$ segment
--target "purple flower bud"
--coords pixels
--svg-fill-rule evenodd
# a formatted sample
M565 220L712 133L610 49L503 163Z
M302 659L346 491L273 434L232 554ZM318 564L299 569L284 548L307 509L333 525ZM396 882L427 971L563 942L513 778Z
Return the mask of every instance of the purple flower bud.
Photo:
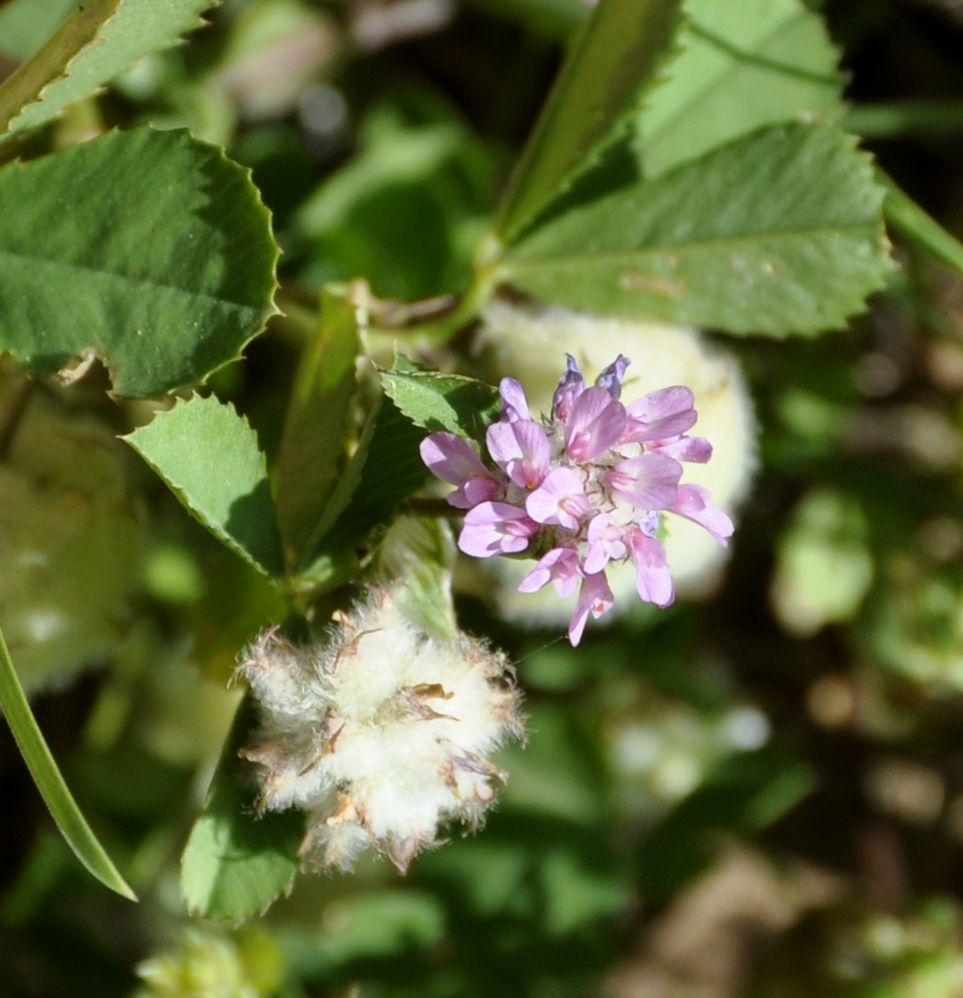
M627 427L623 442L639 442L663 440L676 437L690 429L697 420L697 414L693 406L694 399L691 390L682 386L676 386L653 392L630 404L626 409L628 417Z
M604 572L586 575L583 579L576 607L569 626L569 639L573 647L579 645L589 612L596 620L610 610L615 601Z
M709 501L709 491L700 486L688 483L679 487L676 500L668 509L672 512L691 520L706 529L715 540L723 546L727 546L729 538L734 530L734 525L728 515Z
M465 440L451 433L437 432L428 436L421 442L420 453L423 461L436 477L459 487L447 497L447 502L458 508L469 509L481 502L493 499L498 491L498 485L494 477L484 465Z
M576 548L555 548L542 557L531 572L522 581L517 588L521 592L528 593L538 591L551 581L560 597L566 598L574 594L578 581L581 577L578 554Z
M532 419L525 392L522 386L517 380L505 377L501 381L499 387L502 403L501 419L511 422L521 420L529 421Z
M565 428L565 449L568 456L576 461L585 462L594 460L622 438L626 424L626 413L624 407L613 399L604 388L593 387L588 389L576 400Z
M560 380L554 394L552 410L553 419L565 422L568 418L572 408L575 402L585 389L584 378L579 369L577 363L571 354L566 354L567 362L567 369Z
M629 532L629 550L636 569L636 586L639 597L645 602L650 602L664 608L674 602L675 597L673 581L667 564L665 551L662 545L657 539L648 536L639 529L635 529Z
M625 372L631 361L620 354L616 360L601 372L596 380L595 385L607 391L613 399L618 400L620 397L622 384Z
M683 470L681 465L673 459L657 453L646 453L638 457L625 460L614 466L606 475L606 484L623 498L640 509L659 510L669 508L676 499Z
M526 509L531 518L542 524L550 524L562 526L570 530L577 529L581 518L593 508L585 492L583 480L575 470L563 467L550 471L540 486L526 498Z
M612 522L612 516L607 513L599 513L589 524L587 534L587 552L584 563L584 569L587 574L593 574L604 570L610 560L620 561L626 557L626 546L623 540L623 530Z
M486 440L490 456L514 484L526 489L532 489L540 485L549 470L551 458L551 446L543 428L531 421L518 420L513 422L496 422L487 429Z
M538 524L529 518L523 510L504 502L484 502L467 512L457 546L465 553L480 558L501 554L517 553L526 549L530 538L538 529Z

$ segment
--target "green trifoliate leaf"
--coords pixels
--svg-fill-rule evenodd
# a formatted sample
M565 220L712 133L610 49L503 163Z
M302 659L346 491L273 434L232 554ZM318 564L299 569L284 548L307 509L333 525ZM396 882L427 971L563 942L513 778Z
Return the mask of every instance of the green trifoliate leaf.
M599 155L618 135L625 122L638 110L645 90L653 82L671 44L679 22L681 0L600 0L572 47L505 194L496 223L497 235L509 241L596 162Z
M278 896L290 892L298 867L297 850L304 833L304 816L297 811L269 812L258 818L253 812L257 790L252 780L246 778L238 752L252 737L256 722L254 702L249 695L241 704L211 784L202 814L195 822L182 857L181 890L188 909L195 914L236 923L265 911Z
M211 398L196 396L187 401L178 401L172 409L157 414L152 422L124 438L164 480L186 508L220 540L255 567L270 577L279 577L283 571L283 561L265 456L259 447L256 434L245 419L237 414L232 406Z
M863 308L866 297L881 286L891 268L881 215L883 190L875 183L870 158L856 150L854 140L835 128L799 126L773 127L738 139L651 182L636 184L571 210L533 232L512 248L500 266L502 278L545 300L599 312L659 319L740 333L811 334L837 327Z
M0 633L0 709L7 722L30 773L61 833L73 852L90 873L113 891L131 900L137 899L92 831L70 792L38 726L21 687L3 638Z
M18 132L50 121L67 105L87 97L146 54L172 46L186 33L204 25L199 14L213 5L214 0L86 0L54 33L47 42L0 87L0 131Z
M716 0L686 0L686 22L679 38L679 54L667 68L668 79L650 92L636 121L635 145L646 177L661 174L722 144L765 125L794 120L810 123L841 115L841 77L837 69L838 55L821 18L797 0L742 0L738 3L721 3Z
M7 164L0 172L0 346L27 367L43 373L52 373L78 355L96 355L108 365L116 394L135 397L156 394L199 381L234 358L273 312L274 271L278 250L271 234L269 216L246 171L226 158L220 150L194 140L185 132L159 132L143 128L100 138L30 162Z
M355 362L361 346L359 332L366 319L352 299L350 288L331 286L323 292L320 329L314 341L306 347L289 401L277 466L277 497L280 526L290 564L295 564L304 550L335 486L346 457L346 442L352 403L356 393Z
M499 417L500 401L497 389L480 381L466 377L426 371L405 372L392 370L382 372L382 384L386 393L402 413L418 426L432 431L443 430L463 436L478 439L482 437L488 425Z

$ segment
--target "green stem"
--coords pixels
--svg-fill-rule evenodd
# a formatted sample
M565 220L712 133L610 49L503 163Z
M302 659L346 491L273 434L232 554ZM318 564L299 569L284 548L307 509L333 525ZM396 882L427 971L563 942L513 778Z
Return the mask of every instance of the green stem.
M877 170L878 181L885 187L884 216L894 231L926 251L943 263L963 274L963 245L937 222L890 178L882 170Z

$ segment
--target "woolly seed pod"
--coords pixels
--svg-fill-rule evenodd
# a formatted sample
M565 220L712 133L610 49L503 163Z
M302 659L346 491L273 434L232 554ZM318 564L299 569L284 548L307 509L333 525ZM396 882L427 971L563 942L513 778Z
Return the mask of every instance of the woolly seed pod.
M513 670L506 657L462 633L455 640L440 640L423 632L399 609L400 582L389 588L374 588L350 612L337 614L327 640L316 646L295 647L271 630L245 651L237 671L248 681L258 702L261 722L257 742L241 752L258 767L262 809L279 810L296 807L308 813L308 830L300 851L308 865L349 869L360 852L370 848L388 856L402 874L420 849L439 844L440 827L451 820L477 829L507 775L487 758L499 745L524 736Z

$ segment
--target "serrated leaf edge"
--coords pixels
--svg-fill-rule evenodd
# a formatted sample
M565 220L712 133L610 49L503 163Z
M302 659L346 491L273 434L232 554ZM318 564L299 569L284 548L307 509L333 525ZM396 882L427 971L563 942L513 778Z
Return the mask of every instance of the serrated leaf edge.
M22 105L0 133L0 144L17 130L16 124L27 110L43 103L46 94L51 87L70 78L72 68L76 62L98 44L103 44L110 39L104 38L104 33L119 14L126 0L119 0L117 7L100 25L95 35L82 44L64 64L60 73L47 81L36 94L35 98ZM185 42L186 35L206 26L210 23L203 15L222 4L224 0L210 0L209 6L197 17L195 23L185 28L168 43L150 51L162 52ZM33 127L41 127L59 119L64 112L75 103L91 95L84 95L66 103L49 118ZM57 31L61 30L77 13L75 10ZM92 93L96 93L111 80L102 82ZM123 72L131 67L129 65L118 71Z
M153 460L147 457L137 445L134 438L138 432L152 425L153 421L118 438L130 446L167 486L190 515L218 540L271 581L276 583L280 577L271 573L268 568L259 562L231 536L219 528L216 529L204 519L202 514L190 501L184 486L156 465ZM217 404L229 410L251 433L256 435L247 417L237 412L233 403L229 401L225 402L213 396L205 396L195 393L187 398L177 398L171 407L156 414L155 418L162 418L199 400L204 401L214 400Z

